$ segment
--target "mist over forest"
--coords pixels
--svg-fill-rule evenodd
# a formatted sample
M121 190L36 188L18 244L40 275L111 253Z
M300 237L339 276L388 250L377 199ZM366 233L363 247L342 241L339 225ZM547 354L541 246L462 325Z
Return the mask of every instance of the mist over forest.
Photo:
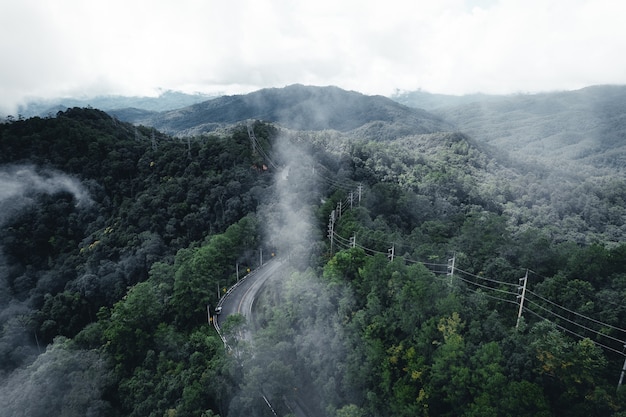
M117 108L108 113L91 107L75 107L28 118L7 118L0 126L0 416L291 416L626 416L626 392L620 383L626 336L626 180L624 173L626 88L602 85L577 91L513 96L473 96L462 99L421 93L387 98L327 87L293 86L184 104L179 108ZM207 310L239 279L238 272L259 268L262 254L272 254L283 264L255 301L253 323L236 314L221 329L231 345L227 347L207 318ZM253 329L251 340L236 336Z

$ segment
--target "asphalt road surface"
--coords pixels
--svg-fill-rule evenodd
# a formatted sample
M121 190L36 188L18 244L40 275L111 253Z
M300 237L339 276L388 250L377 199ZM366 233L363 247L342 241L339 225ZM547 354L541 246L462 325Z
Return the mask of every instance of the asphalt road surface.
M246 318L246 322L252 327L252 309L254 301L258 293L267 280L271 278L280 267L283 262L273 259L240 281L239 285L232 289L222 300L218 306L221 306L221 313L217 316L218 324L221 328L227 317L233 314L241 314Z
M249 325L249 329L253 331L253 315L252 311L254 302L258 293L266 282L275 275L276 271L282 266L282 261L272 259L261 268L250 274L239 282L237 286L231 289L218 305L221 309L221 313L217 317L217 323L220 329L229 315L236 314L241 314L245 316L246 321ZM302 398L296 398L295 403L291 403L290 407L297 417L306 417L313 414L304 410L307 408ZM251 334L245 334L243 338L249 338Z

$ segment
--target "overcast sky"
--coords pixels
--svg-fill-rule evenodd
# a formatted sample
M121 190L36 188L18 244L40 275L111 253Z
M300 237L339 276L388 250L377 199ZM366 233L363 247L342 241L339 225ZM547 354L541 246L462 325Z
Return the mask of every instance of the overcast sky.
M245 93L265 87L280 87L291 84L333 85L367 94L391 95L398 90L423 90L435 93L462 94L475 92L512 93L575 89L594 84L626 84L626 0L289 0L0 0L0 54L0 113L14 111L16 105L31 97L92 96L97 94L156 95L159 89L228 94Z

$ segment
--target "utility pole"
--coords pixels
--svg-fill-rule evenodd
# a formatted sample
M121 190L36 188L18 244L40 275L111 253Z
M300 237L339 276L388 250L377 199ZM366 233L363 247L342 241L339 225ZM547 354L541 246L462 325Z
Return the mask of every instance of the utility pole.
M274 416L277 416L277 414L274 409L265 395L262 395L262 397Z
M236 263L236 271L237 283L239 280L239 263Z
M393 262L395 254L395 245L391 245L393 246L389 249L388 248L388 253L387 257L389 258L391 262Z
M260 266L263 266L263 251L261 247L260 250Z
M626 357L624 363L624 364L621 372L617 388L617 390L619 390L622 384L626 370ZM624 344L624 348L626 349L626 344Z
M354 234L351 238L350 236L350 246L351 248L355 248L356 244L356 237Z
M452 287L454 273L455 267L455 263L456 253L453 253L453 254L452 258L448 259L448 270L447 274L450 278L450 282L449 283L450 287Z
M350 209L353 209L353 205L354 193L351 191L349 194Z
M247 126L247 131L251 144L253 154L255 151L254 134L253 130L251 126L251 121L248 121Z
M519 279L518 293L520 291L522 292L517 297L520 301L518 313L517 320L515 328L517 329L519 326L523 310L527 285L528 277L528 268L526 271L525 277ZM626 362L625 365L626 367Z
M39 341L38 340L37 332L35 329L34 334L34 335L38 350L38 353L41 354L41 350ZM625 365L626 367L626 364Z
M328 233L328 237L330 240L330 249L331 257L333 253L334 237L334 226L336 218L336 213L334 209L330 214L329 218Z
M342 201L339 201L337 205L337 210L338 216L336 217L341 218L342 212Z
M362 197L362 184L359 184L358 187L358 201L359 205L360 205Z

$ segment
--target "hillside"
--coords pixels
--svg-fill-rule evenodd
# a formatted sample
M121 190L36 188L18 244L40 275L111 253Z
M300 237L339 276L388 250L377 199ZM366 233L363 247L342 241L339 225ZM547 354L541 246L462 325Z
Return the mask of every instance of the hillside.
M59 111L64 111L69 108L78 107L91 107L106 111L110 111L124 109L135 109L138 111L149 113L171 110L180 108L208 100L213 97L202 94L188 94L170 90L161 92L157 97L139 96L98 96L86 98L59 98L32 100L18 108L18 114L24 117L45 117L49 115L54 115Z
M595 86L575 91L493 97L472 96L470 101L463 104L449 100L433 112L480 142L484 142L510 153L512 157L526 161L535 161L547 166L569 172L589 174L588 169L597 170L609 174L616 171L624 172L626 165L626 86Z
M441 129L438 119L383 99L330 89L295 87L286 89L291 101L281 104L282 89L252 95L267 104L266 113L285 111L307 131L255 120L223 125L211 134L174 138L150 127L131 125L96 109L72 108L53 116L0 123L0 415L132 416L267 416L269 400L279 416L291 415L290 403L301 392L316 417L371 416L623 416L626 409L626 389L615 387L624 360L626 267L626 182L620 175L566 176L540 164L522 163L464 133L423 129L422 122ZM251 340L236 342L248 324L242 316L226 320L222 328L231 348L227 350L207 317L227 289L270 255L280 258L281 269L253 307L260 329ZM342 119L325 112L315 117L306 112L324 102L334 105ZM521 280L527 279L527 302L517 323ZM265 107L226 107L238 118ZM381 140L370 129L398 133ZM350 96L355 100L353 109L337 104ZM250 95L223 99L251 101Z
M455 95L429 93L421 90L411 91L397 92L390 97L393 100L410 107L423 109L429 111L469 104L477 102L497 101L506 98L503 96L480 94L472 94L459 96Z
M180 109L156 114L134 115L124 111L110 112L121 120L153 127L172 135L196 135L214 130L218 127L251 119L257 119L275 123L294 130L334 130L345 132L361 129L362 133L370 137L378 136L385 140L409 134L430 133L445 130L450 130L450 126L437 117L422 110L407 107L382 96L369 96L332 87L310 87L299 85L293 85L283 88L264 89L245 95L224 96Z

